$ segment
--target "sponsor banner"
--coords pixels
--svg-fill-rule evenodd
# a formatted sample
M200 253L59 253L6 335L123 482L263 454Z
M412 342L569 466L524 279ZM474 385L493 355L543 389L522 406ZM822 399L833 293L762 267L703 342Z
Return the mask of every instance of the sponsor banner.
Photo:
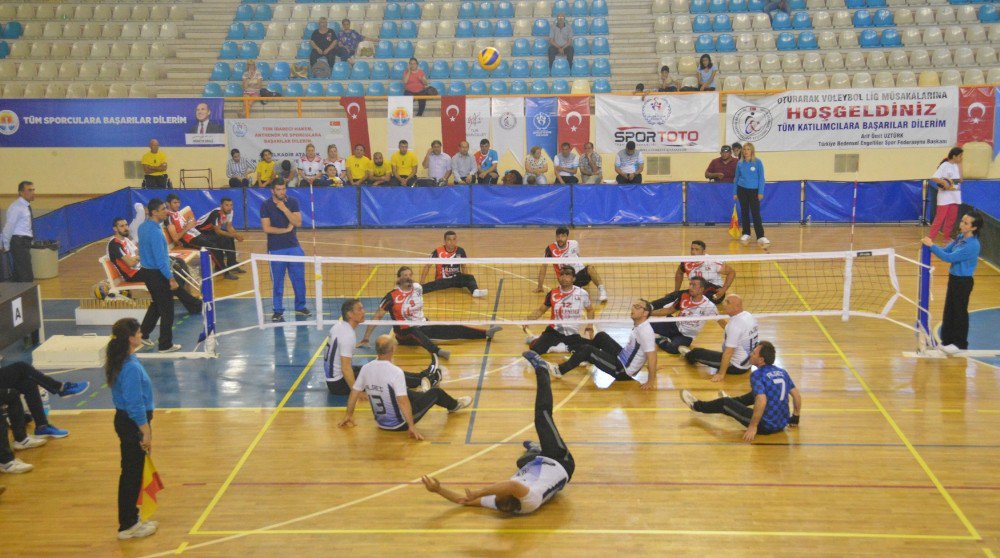
M466 96L441 96L441 112L442 146L444 153L451 155L457 154L459 143L466 137Z
M318 153L325 154L328 145L336 144L340 153L350 153L350 143L347 120L343 118L308 118L298 119L276 118L254 118L252 119L231 119L226 123L230 148L239 149L245 159L259 160L261 151L266 148L271 150L275 161L288 160L297 161L305 152L306 145L310 143L314 144Z
M490 139L490 98L466 98L465 129L465 139L470 143L470 150L474 151L479 148L480 141L483 139ZM457 149L449 154L457 153Z
M386 161L390 155L398 150L398 143L402 140L406 140L412 147L413 141L412 137L413 119L413 98L409 96L389 96L387 106L387 146Z
M526 140L528 146L540 146L550 158L555 156L558 150L558 140L557 136L558 130L557 122L558 114L557 99L550 97L526 97Z
M492 129L493 147L501 158L508 152L512 153L519 163L523 163L526 152L526 132L525 105L523 97L497 97L492 99Z
M371 157L373 153L371 149L365 98L363 97L344 97L340 99L340 103L347 113L347 122L350 140L350 148L345 152L353 154L354 145L360 144L364 146L366 156Z
M947 147L954 145L957 139L959 98L957 87L803 91L791 91L768 97L752 99L732 95L727 98L727 142L753 142L759 152L840 149Z
M223 100L218 98L154 98L147 99L0 99L0 147L139 147L148 145L150 139L157 139L162 147L220 146L225 144L223 113Z
M590 133L589 96L567 96L558 98L558 144L569 142L578 153L583 154L583 145L590 140Z
M632 96L596 95L597 141L597 151L615 153L623 149L628 141L635 141L638 150L644 153L717 152L720 146L719 121L719 99L717 91L683 95L650 95L642 97Z

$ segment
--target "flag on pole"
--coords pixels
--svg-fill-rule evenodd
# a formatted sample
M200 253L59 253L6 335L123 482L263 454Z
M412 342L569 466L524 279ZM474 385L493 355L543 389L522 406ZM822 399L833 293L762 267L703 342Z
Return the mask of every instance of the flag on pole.
M140 510L140 519L145 522L155 511L158 506L156 496L159 491L163 489L163 484L157 472L148 452L145 457L145 461L143 472L142 486L138 497L137 504Z
M734 205L731 217L730 224L728 232L730 236L734 239L739 239L741 236L741 229L737 212L736 205Z

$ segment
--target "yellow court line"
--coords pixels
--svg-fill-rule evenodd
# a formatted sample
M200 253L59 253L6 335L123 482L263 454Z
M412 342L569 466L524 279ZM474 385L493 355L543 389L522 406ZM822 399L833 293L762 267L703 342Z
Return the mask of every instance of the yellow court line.
M975 540L982 540L981 536L920 454L867 383L817 316L811 316L815 323L848 368L879 411L939 492L953 512ZM776 260L774 265L808 312L812 309Z
M992 551L992 550L987 547L982 547L982 550L985 555L989 558L996 558L995 554Z
M188 541L185 541L176 549L175 554L180 554L184 552L188 545Z
M574 412L691 412L687 407L563 407L561 411ZM193 407L189 408L165 408L157 409L157 414L165 414L199 412L226 412L230 411L251 412L267 412L274 411L275 407ZM894 409L900 413L929 414L935 413L948 414L1000 414L1000 409L936 409L932 410L922 409ZM809 414L866 413L879 413L878 408L826 408L810 407ZM116 410L112 408L93 409L53 410L51 414L57 416L74 416L97 413L111 413ZM286 407L281 409L282 412L317 412L345 410L346 406L318 406L316 407ZM476 412L524 412L533 411L533 407L479 407ZM436 408L429 412L448 412ZM362 401L357 405L364 406Z

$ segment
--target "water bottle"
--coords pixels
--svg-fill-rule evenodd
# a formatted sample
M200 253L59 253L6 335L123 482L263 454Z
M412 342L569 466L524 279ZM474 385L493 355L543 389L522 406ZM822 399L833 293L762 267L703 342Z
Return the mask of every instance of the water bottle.
M43 405L45 415L48 417L50 413L51 407L50 409L49 393L44 388L38 387Z
M811 225L811 214L809 215L807 215L806 221L806 225Z

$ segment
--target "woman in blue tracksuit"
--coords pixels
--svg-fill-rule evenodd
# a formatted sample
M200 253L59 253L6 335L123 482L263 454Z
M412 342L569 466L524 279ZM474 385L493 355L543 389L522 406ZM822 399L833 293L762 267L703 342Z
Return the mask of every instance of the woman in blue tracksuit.
M760 202L764 197L765 174L763 164L756 156L754 144L748 142L743 145L740 159L737 165L734 181L733 199L739 202L741 209L742 234L741 241L747 243L750 239L750 219L752 214L757 242L762 245L771 243L764 235L764 230L760 213Z
M968 349L968 335L969 323L968 304L974 283L973 276L977 265L981 247L979 237L983 222L983 217L978 211L972 211L962 217L959 226L959 236L944 248L936 246L930 237L924 237L921 242L926 246L940 259L951 264L949 274L941 328L941 350L949 354Z

